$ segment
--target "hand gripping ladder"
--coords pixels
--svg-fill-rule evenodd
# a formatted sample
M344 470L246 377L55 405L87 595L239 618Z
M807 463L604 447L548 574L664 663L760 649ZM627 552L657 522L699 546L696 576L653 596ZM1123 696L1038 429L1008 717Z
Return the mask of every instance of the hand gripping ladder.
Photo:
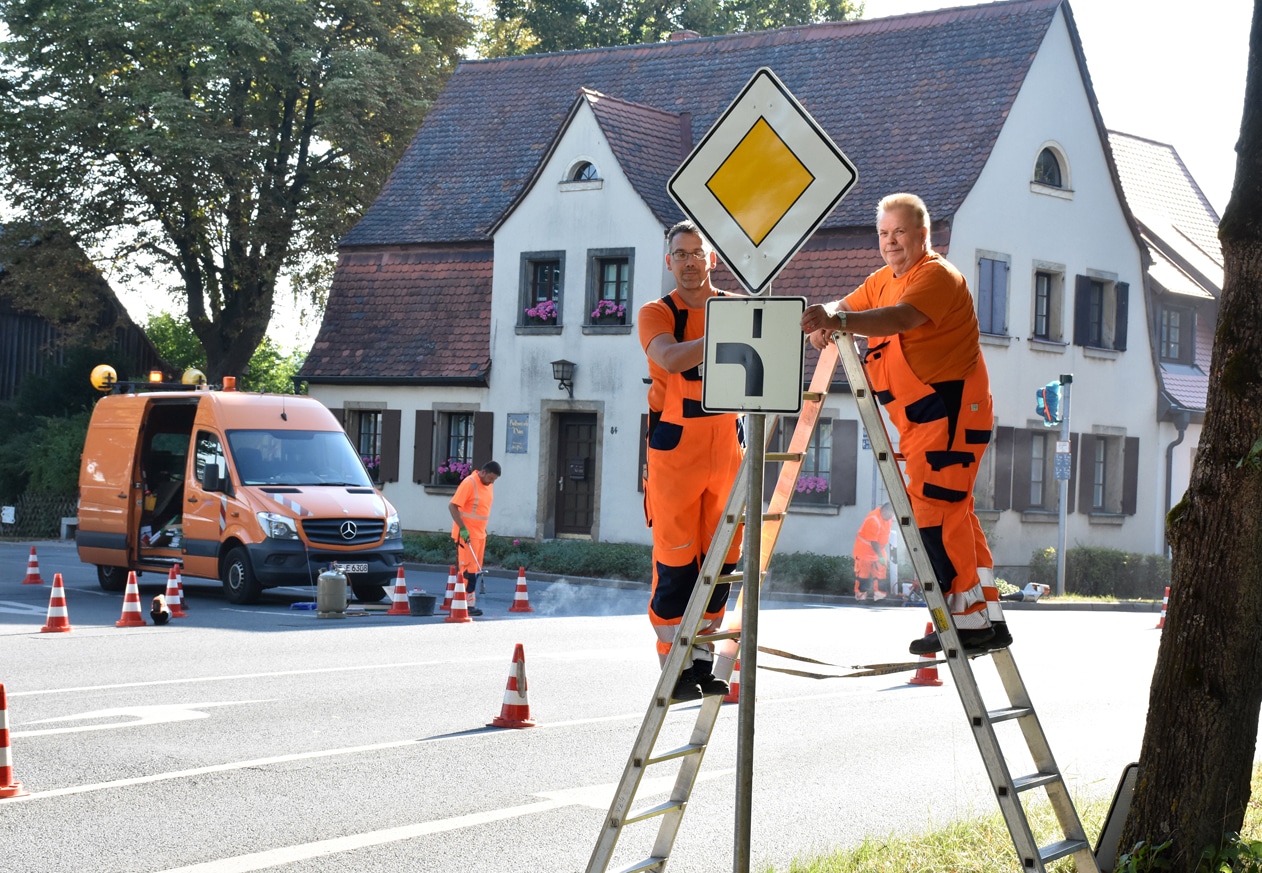
M1046 863L1072 854L1080 873L1100 873L1095 858L1010 650L1006 648L989 652L1008 699L1008 706L988 711L977 684L969 657L965 656L935 573L914 520L901 469L850 333L837 332L834 339L905 542L924 593L953 678L1023 869L1044 873ZM1064 838L1043 846L1037 845L1019 795L1040 786L1045 789ZM996 734L995 724L1016 719L1037 772L1013 778Z
M676 748L658 751L655 747L667 714L673 689L690 657L693 642L719 642L713 670L717 678L729 679L740 636L739 620L744 589L726 627L717 633L701 634L704 609L716 583L740 581L745 574L720 575L722 562L741 524L748 491L752 453L747 453L738 473L685 612L617 789L586 870L590 873L606 873L619 838L626 826L659 818L658 832L649 856L632 865L620 868L620 873L639 871L664 871L724 698L720 696L703 696L689 742ZM836 350L831 346L822 351L808 391L804 393L802 407L787 453L765 453L765 463L781 463L775 491L762 518L761 557L757 579L760 586L791 500L806 451L817 422L837 364ZM631 810L641 780L649 766L678 761L679 768L670 798L662 804Z

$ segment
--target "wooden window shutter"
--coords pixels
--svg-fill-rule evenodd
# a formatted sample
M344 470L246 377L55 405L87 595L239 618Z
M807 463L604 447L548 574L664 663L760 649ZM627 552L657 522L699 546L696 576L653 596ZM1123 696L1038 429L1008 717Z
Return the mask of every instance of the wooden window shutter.
M1090 300L1091 280L1088 276L1077 275L1075 279L1074 324L1073 345L1086 346L1090 335Z
M647 439L649 414L641 414L640 418L638 462L636 480L637 492L644 493L644 481L647 475Z
M413 482L422 484L434 482L433 449L433 443L434 413L430 410L417 410L415 417L414 457L413 466Z
M1011 479L1011 508L1018 511L1024 511L1032 508L1030 490L1033 431L1013 428Z
M832 505L845 506L856 505L857 489L858 422L854 420L833 420L832 425L832 451L829 500Z
M401 410L397 409L386 409L381 412L382 433L381 434L380 479L383 483L399 481L400 454Z
M1096 436L1092 434L1082 434L1079 441L1078 452L1079 461L1078 504L1078 511L1084 514L1089 514L1093 509L1094 463L1094 457Z
M995 429L994 446L993 506L997 510L1007 510L1012 508L1012 495L1014 444L1014 427L998 427Z
M338 406L340 407L330 407L329 410L341 427L342 426L345 430L345 408Z
M472 461L475 469L480 469L482 465L493 459L493 444L494 412L479 412L474 414L473 455Z
M1135 515L1137 511L1137 489L1139 469L1139 437L1126 437L1124 441L1122 511L1125 515Z
M1126 351L1128 327L1128 306L1129 288L1128 283L1117 282L1115 286L1115 311L1114 350Z

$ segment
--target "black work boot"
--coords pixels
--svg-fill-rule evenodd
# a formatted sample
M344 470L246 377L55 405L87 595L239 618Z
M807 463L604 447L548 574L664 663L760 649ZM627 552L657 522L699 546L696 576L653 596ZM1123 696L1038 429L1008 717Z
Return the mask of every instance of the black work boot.
M995 636L995 631L990 627L979 629L958 629L957 634L964 651L968 653L986 651L994 647L990 644ZM913 641L908 648L912 655L924 655L933 654L942 651L942 645L937 633L932 632L919 639Z
M671 695L671 702L684 702L702 699L702 690L693 672L693 666L690 665L684 669L676 683Z
M714 676L712 669L712 661L695 660L692 665L691 669L695 680L705 696L721 695L726 696L730 690L728 683Z

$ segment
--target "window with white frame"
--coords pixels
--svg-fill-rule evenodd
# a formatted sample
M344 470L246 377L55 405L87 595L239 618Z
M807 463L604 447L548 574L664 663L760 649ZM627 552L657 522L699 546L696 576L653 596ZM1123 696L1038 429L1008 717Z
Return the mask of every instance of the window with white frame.
M793 503L829 504L832 481L832 420L821 418L813 432L800 469L793 499ZM780 431L783 444L787 447L789 437L797 426L797 418L786 418L781 422Z
M564 267L564 252L536 252L522 254L521 287L521 313L519 324L525 327L549 327L559 325Z
M1163 362L1186 364L1191 364L1193 360L1194 346L1193 342L1195 313L1192 308L1169 305L1163 302L1159 307L1159 347L1160 357Z
M1047 454L1048 434L1035 432L1032 436L1030 459L1030 505L1034 507L1045 507L1045 486L1047 482Z
M374 481L379 481L382 438L382 412L373 410L359 410L354 412L355 420L352 431L355 435L355 443L361 459Z
M634 248L592 250L588 252L588 305L587 323L594 325L626 325L630 323L631 291L633 282Z
M1065 187L1061 165L1059 158L1055 151L1049 147L1045 147L1040 152L1036 160L1034 172L1034 181L1042 185L1058 189Z
M474 433L475 415L471 412L440 412L437 419L438 435L436 442L437 454L435 468L438 481L443 484L456 484L473 471Z
M978 257L978 278L977 313L979 328L982 333L1003 336L1007 335L1007 325L1006 318L1008 299L1008 284L1009 264L1007 255L993 255L988 253Z
M1057 269L1047 266L1036 265L1033 284L1031 338L1051 342L1063 342L1063 297L1064 275L1062 269Z

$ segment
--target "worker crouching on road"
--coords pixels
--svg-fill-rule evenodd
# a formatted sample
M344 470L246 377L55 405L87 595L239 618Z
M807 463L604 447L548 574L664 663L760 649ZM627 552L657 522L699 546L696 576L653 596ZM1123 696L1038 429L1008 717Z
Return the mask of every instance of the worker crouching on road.
M899 435L914 517L964 648L969 652L1004 647L1012 642L993 583L993 560L974 510L972 492L982 457L994 425L988 374L979 343L979 328L971 295L964 276L930 247L930 219L924 202L912 193L886 196L876 210L880 253L887 264L841 301L806 308L800 325L816 349L822 349L838 329L869 337L864 363L875 396L883 404ZM910 644L911 654L929 654L942 650L936 634L932 633Z
M484 613L475 606L476 584L484 559L488 523L494 496L493 484L501 475L501 467L496 461L488 461L479 470L464 478L457 487L448 508L453 519L452 538L457 542L458 569L464 581L468 615L479 616Z
M869 513L865 518L856 536L853 550L855 583L855 598L859 601L875 601L883 599L890 592L881 590L882 581L888 586L889 566L889 553L888 548L894 511L891 504L886 502Z
M695 224L682 221L668 229L666 264L676 279L676 287L669 294L640 308L638 321L639 337L647 357L650 376L645 512L653 536L653 581L648 613L658 637L657 652L664 665L738 471L742 456L737 415L730 413L709 414L702 410L702 382L698 367L704 360L705 304L709 298L726 293L711 288L710 274L718 257ZM727 695L728 685L713 674L713 644L693 647L692 658L672 692L674 700L693 700L705 695ZM715 630L721 625L731 585L717 582L705 610L705 630ZM740 531L736 532L722 570L730 574L740 557Z

